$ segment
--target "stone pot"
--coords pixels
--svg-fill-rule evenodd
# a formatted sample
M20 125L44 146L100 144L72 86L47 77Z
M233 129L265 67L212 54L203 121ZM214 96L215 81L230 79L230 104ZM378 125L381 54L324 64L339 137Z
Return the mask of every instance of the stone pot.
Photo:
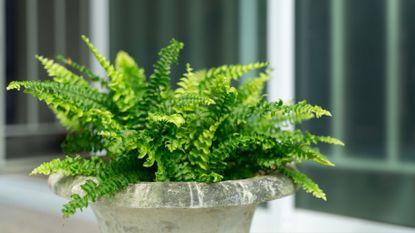
M101 233L157 233L161 232L178 233L248 233L250 228L252 218L257 204L283 197L294 193L296 188L290 179L279 174L261 176L240 180L232 180L215 183L181 182L143 182L132 185L111 197L97 200L91 207L97 218ZM74 193L82 195L83 192L80 187L88 177L65 177L61 175L50 175L49 180L49 187L57 195L68 198Z

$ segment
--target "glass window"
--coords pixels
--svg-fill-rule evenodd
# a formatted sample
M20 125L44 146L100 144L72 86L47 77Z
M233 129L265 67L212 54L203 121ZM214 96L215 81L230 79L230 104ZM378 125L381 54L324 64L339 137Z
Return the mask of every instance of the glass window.
M227 63L240 63L240 0L223 1L219 0L206 1L202 0L109 0L109 25L104 25L109 27L110 55L113 60L117 51L124 50L136 58L138 63L150 74L159 49L163 47L173 38L183 41L186 47L181 56L180 66L173 68L173 84L179 79L187 62L191 63L194 69L207 68ZM90 56L87 48L79 37L83 34L88 35L90 22L90 1L76 0L6 0L6 77L5 84L15 80L37 80L48 79L47 74L34 58L35 53L52 58L59 54L63 54L77 62L88 66ZM61 154L59 146L65 136L65 129L59 125L54 115L44 103L39 102L31 96L12 91L6 93L6 159ZM261 0L254 3L257 17L254 30L257 39L254 45L255 59L250 62L266 61L266 0Z
M84 64L88 64L87 48L82 43L80 35L88 33L88 2L80 0L68 1L61 1L47 0L43 1L27 0L5 0L6 12L6 76L5 80L6 84L14 80L39 80L50 79L34 57L36 54L53 58L58 54L63 54ZM38 101L32 96L22 94L15 91L6 92L6 126L5 130L6 154L6 159L52 155L61 154L60 146L65 134L64 128L59 125L54 115L45 104Z
M413 40L415 39L414 16L415 2L407 0L398 1L390 0L344 0L340 1L320 0L314 1L296 0L296 99L309 99L311 103L321 105L331 110L335 118L316 123L310 122L301 127L315 133L340 137L346 144L345 149L323 148L337 165L335 169L323 168L309 164L303 166L304 170L314 178L327 192L329 201L323 202L301 193L296 197L296 207L322 211L402 225L415 226L415 203L413 199L415 192L415 165L414 96L415 78L412 66L415 62Z
M225 1L217 0L171 0L167 1L161 0L126 0L124 1L110 1L110 45L111 57L115 57L115 53L120 50L125 50L137 59L138 64L145 68L147 74L151 74L152 66L157 58L157 51L163 47L173 38L184 42L185 46L180 59L180 66L173 71L174 83L179 78L187 62L191 63L194 69L208 68L224 64L240 63L240 1L236 0ZM258 13L254 30L257 34L256 54L257 60L266 60L266 0L260 0L255 2Z

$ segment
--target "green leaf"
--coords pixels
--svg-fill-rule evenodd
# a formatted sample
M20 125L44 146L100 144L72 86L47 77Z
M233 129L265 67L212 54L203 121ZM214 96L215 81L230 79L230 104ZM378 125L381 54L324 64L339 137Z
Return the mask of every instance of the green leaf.
M295 183L302 186L302 187L306 192L310 193L317 198L324 199L322 200L327 200L326 195L319 187L317 184L312 181L312 180L302 173L294 169L288 168L280 168L281 173L291 178L293 181Z
M154 113L149 113L148 119L152 121L161 122L166 122L174 124L177 127L179 127L185 123L185 119L179 114L167 115L158 114Z
M49 76L54 77L54 81L55 81L62 84L77 85L87 87L89 86L88 82L81 77L71 72L64 67L60 65L55 63L54 61L41 56L36 56L36 57L41 63L43 65Z
M159 53L159 59L154 66L154 70L150 78L146 92L144 97L145 105L153 109L158 105L159 105L163 98L165 92L168 92L170 88L170 81L171 65L178 63L179 53L182 48L183 48L184 44L173 39L168 46L162 49Z
M118 106L121 112L125 112L130 109L138 103L142 97L144 93L145 89L145 77L144 70L138 67L133 58L129 56L126 52L121 51L117 54L116 61L116 69L113 73L112 77L108 86L113 92L112 96L113 100Z
M63 57L62 55L59 55L55 58L59 61L63 63L84 74L92 80L92 81L97 82L103 87L106 87L107 85L107 80L95 74L89 69L88 68L77 63L72 60L73 59Z

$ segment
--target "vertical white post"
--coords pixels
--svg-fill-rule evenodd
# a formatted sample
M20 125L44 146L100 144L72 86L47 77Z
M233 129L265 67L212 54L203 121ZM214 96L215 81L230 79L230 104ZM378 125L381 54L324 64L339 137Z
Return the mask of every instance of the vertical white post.
M273 70L272 77L268 83L268 97L270 101L274 101L280 99L284 101L293 101L295 98L295 75L294 71L295 59L295 0L268 0L268 31L268 43L267 47L268 51L268 59ZM293 216L294 212L294 197L292 196L277 200L269 203L270 207L270 211L269 215L272 219L267 223L265 232L289 232L294 220Z
M399 122L399 80L400 76L399 65L399 54L400 20L399 21L400 13L400 0L386 0L386 52L387 50L386 59L386 71L387 75L386 80L386 91L387 98L385 112L386 117L387 141L387 154L388 162L392 164L397 164L399 157L399 131L400 127Z
M268 94L270 102L279 99L286 101L293 101L295 96L294 91L295 87L294 66L294 57L295 53L294 49L295 39L295 14L294 10L295 0L268 0L268 59L273 69L272 78L268 84L269 92Z
M239 15L239 22L240 46L239 50L240 56L240 64L247 64L257 62L258 58L258 5L257 1L247 0L242 0L238 3L240 4ZM245 76L240 79L241 83L245 82L247 77Z
M91 41L100 52L105 57L109 58L110 52L109 35L110 37L109 30L109 0L90 0L90 34L89 36ZM97 74L101 76L105 77L105 72L100 66L98 62L91 53L90 58L90 66L92 71Z
M26 31L27 35L26 42L27 50L26 57L27 71L26 75L28 80L38 80L38 64L34 57L38 52L38 1L30 0L26 0ZM38 107L38 103L36 99L31 96L28 96L28 103L27 107L28 111L27 116L28 116L27 123L32 130L37 130L39 121Z
M6 40L5 38L6 34L5 29L5 0L0 0L0 89L1 87L0 96L0 165L4 164L6 159L5 150L5 112L6 108L5 95L6 80L5 61L6 54L5 47Z

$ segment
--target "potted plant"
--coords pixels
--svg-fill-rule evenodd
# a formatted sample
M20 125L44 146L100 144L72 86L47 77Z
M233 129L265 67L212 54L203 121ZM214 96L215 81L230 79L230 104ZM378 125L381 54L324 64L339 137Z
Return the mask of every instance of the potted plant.
M155 63L153 72L147 79L144 72L127 53L122 51L117 54L114 66L101 55L84 35L84 40L109 77L99 77L85 67L62 57L57 57L61 64L41 56L36 57L54 80L47 81L15 81L10 83L6 89L21 89L43 101L55 112L57 117L69 132L61 147L68 157L43 163L31 173L49 175L49 184L54 193L71 199L62 209L63 217L68 217L91 204L96 215L102 232L248 232L256 204L292 194L298 185L316 197L326 199L324 192L305 175L296 170L293 165L306 159L328 166L334 165L312 145L320 142L343 145L341 141L332 137L320 136L287 127L309 119L330 116L329 112L318 106L310 105L304 101L289 105L281 101L268 102L263 94L264 85L268 79L267 63L257 63L246 65L226 65L206 70L193 71L189 63L175 90L170 85L170 67L177 62L183 43L173 40L159 52L159 60ZM254 70L263 70L258 76L237 87L231 85L232 81Z

